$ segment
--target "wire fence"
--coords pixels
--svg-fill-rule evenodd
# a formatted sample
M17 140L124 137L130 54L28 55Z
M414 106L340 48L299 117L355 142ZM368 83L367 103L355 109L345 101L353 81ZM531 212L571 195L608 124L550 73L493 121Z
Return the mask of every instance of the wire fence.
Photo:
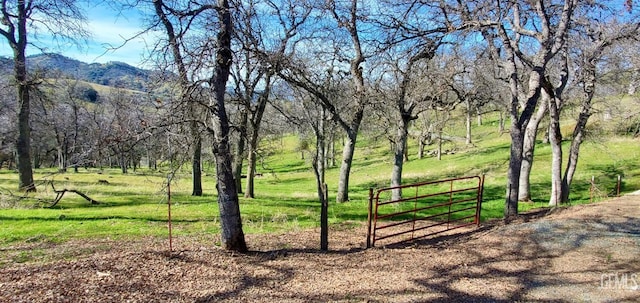
M620 174L617 177L615 188L613 191L609 191L606 186L601 184L597 184L595 176L591 176L590 187L590 203L603 200L613 196L616 197L620 197L621 188L622 184L622 178Z

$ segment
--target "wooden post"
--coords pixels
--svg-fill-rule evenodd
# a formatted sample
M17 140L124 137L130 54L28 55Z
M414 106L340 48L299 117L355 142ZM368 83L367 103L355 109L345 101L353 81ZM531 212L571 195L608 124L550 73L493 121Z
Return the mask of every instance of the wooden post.
M476 208L477 206L476 213L475 222L478 227L480 225L481 209L483 197L485 174L483 173L480 178L479 182L479 186L477 196L477 203Z
M373 213L372 215L373 203L373 188L370 188L369 191L368 213L367 224L368 224L367 229L366 249L367 248L371 248L371 237L372 225L372 221Z
M170 173L167 179L168 180L167 185L167 192L168 198L167 196L168 206L168 222L169 242L169 255L171 258L172 252L172 228L171 207L171 191L170 186L172 177Z
M594 189L595 183L594 185L595 179L593 175L591 179L590 192L590 203L593 203L593 197Z
M328 251L328 189L327 184L323 184L323 195L321 203L321 251Z
M621 175L618 175L617 178L617 197L620 197L621 185Z

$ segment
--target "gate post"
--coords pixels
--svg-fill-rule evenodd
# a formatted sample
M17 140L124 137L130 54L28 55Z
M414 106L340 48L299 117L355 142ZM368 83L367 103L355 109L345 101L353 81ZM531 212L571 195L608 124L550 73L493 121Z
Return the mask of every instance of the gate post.
M476 216L475 221L476 225L480 226L481 207L483 199L484 186L485 178L485 174L483 173L480 178L479 182L479 186L477 196L476 208L477 206L476 212Z

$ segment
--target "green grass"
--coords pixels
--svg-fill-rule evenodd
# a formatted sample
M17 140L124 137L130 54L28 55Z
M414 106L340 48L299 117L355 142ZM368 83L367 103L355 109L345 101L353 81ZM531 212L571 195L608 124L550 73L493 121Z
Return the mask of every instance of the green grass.
M30 243L62 243L69 240L98 239L124 240L145 237L167 237L167 210L166 173L143 170L124 175L116 169L82 169L78 172L56 173L46 170L36 170L36 180L53 180L57 189L78 189L102 203L94 205L69 192L55 208L45 208L37 199L53 199L54 195L50 187L43 183L38 184L38 193L20 201L9 198L8 192L17 188L17 173L5 170L0 170L0 248ZM292 136L263 141L263 160L257 167L262 176L255 179L256 199L240 199L245 233L266 233L292 231L319 226L319 204L317 200L314 176L308 159L301 159L297 137ZM467 146L462 142L448 142L444 148L456 152L443 155L441 162L432 157L416 159L417 147L414 141L410 145L410 161L404 165L404 183L486 174L482 219L502 218L509 150L509 135L497 133L496 121L487 120L484 125L474 127L474 146ZM572 189L571 204L590 202L591 197L589 187L593 175L598 188L596 199L614 195L618 174L623 178L623 192L640 190L640 144L633 138L607 137L583 143L581 156ZM383 139L375 140L362 135L358 141L350 183L350 203L330 203L329 218L331 224L353 221L365 221L367 216L368 191L370 187L380 188L389 185L392 164L388 143ZM219 231L218 210L216 202L214 171L206 171L203 197L192 197L188 171L178 174L171 185L171 209L173 233L176 237L187 236L217 235ZM523 203L519 206L520 212L547 206L550 189L550 146L540 143L537 147L532 175L533 203ZM326 176L330 192L330 201L334 201L340 167L331 167ZM454 125L447 130L450 135L460 136L461 125ZM98 180L106 180L109 184L101 184Z

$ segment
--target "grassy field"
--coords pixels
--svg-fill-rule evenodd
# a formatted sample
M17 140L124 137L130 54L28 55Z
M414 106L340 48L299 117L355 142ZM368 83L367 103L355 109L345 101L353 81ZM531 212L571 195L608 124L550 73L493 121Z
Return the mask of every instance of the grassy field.
M35 177L38 182L38 194L18 201L10 197L10 192L17 188L17 173L5 170L0 171L0 248L31 243L59 243L71 240L94 239L126 240L142 237L167 237L167 172L142 169L126 175L121 174L118 169L91 169L76 172L58 173L52 170L37 170ZM319 226L319 207L316 196L315 181L308 161L301 158L296 137L291 136L263 141L263 148L270 154L258 168L262 175L256 179L256 199L241 198L241 209L245 233L263 233L292 231ZM502 217L509 150L509 135L497 133L496 121L487 121L484 125L474 127L474 146L467 146L462 142L448 142L444 149L456 151L447 154L439 161L433 157L417 159L415 141L410 144L411 157L404 167L404 179L406 183L482 174L486 176L482 214L482 220ZM640 143L639 139L607 136L585 142L581 150L581 158L572 188L571 204L587 203L591 200L590 181L593 176L597 186L595 201L615 194L617 175L623 176L622 193L640 189ZM350 202L337 204L332 202L329 209L330 224L366 220L369 188L386 187L391 173L391 161L388 144L384 139L375 140L363 135L358 143L350 184ZM219 230L215 192L214 172L207 170L210 166L205 164L204 197L192 197L188 171L181 172L171 183L171 194L173 232L176 237L184 236L217 235ZM532 178L533 202L520 204L520 211L547 206L550 189L550 146L541 143L537 146ZM78 189L101 203L94 205L70 192L54 208L45 208L40 200L53 199L55 195L45 181L54 181L56 189ZM335 200L339 167L335 167L326 172L331 201ZM454 136L461 127L453 126L448 131Z

